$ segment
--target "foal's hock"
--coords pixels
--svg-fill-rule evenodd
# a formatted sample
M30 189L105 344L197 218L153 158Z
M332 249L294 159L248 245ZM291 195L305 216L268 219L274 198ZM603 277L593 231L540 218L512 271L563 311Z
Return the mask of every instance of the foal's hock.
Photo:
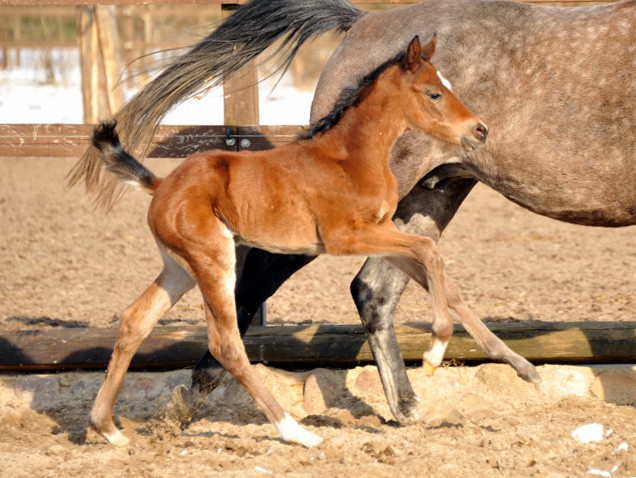
M269 251L291 254L374 255L386 258L431 292L435 341L425 356L426 367L432 371L440 364L453 329L449 308L466 307L443 273L443 261L432 239L400 233L392 221L398 199L398 184L388 165L394 140L408 129L424 132L459 149L473 150L485 142L488 128L456 98L440 72L429 62L437 45L435 36L423 47L415 36L406 51L369 74L356 89L346 92L331 113L312 127L302 139L271 151L232 153L213 151L192 155L164 179L158 178L122 148L112 123L98 126L92 140L101 153L103 165L120 179L154 195L148 214L149 225L158 244L165 266L155 281L122 315L117 340L103 386L98 393L90 418L90 425L112 443L123 446L129 442L113 423L113 407L132 356L159 318L186 292L198 284L203 296L210 352L245 387L286 441L310 447L321 443L321 438L301 427L287 414L252 371L237 326L234 298L236 240Z

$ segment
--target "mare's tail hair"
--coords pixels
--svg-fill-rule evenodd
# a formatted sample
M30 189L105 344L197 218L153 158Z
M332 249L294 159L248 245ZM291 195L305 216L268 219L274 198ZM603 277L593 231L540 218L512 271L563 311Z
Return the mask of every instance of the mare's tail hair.
M92 140L93 146L101 153L101 157L104 167L115 176L118 180L136 187L152 195L161 182L154 174L124 149L115 130L116 124L115 120L110 122L103 122L94 129Z
M184 54L177 58L156 78L144 87L111 118L117 121L119 133L127 150L142 157L146 155L150 140L160 122L173 107L194 95L199 94L221 84L226 79L246 65L277 40L283 40L272 56L278 59L278 71L285 71L302 44L311 38L335 29L347 31L364 13L347 0L253 0L239 8L214 31ZM107 210L121 197L121 189L111 175L101 176L101 162L99 150L91 146L68 174L68 185L72 186L83 180L87 192L93 194L95 208Z

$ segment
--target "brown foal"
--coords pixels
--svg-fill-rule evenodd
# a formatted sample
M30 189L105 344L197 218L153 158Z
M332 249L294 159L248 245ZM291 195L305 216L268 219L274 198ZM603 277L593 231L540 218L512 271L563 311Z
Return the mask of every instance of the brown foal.
M431 292L435 341L424 359L431 371L440 364L453 328L449 308L464 307L460 297L443 273L443 260L432 239L400 233L392 221L398 199L398 184L389 167L392 146L397 137L408 129L415 129L470 151L484 143L488 128L459 101L437 69L429 62L435 50L436 37L423 47L415 36L405 52L385 64L363 80L358 90L346 93L332 113L313 126L303 139L270 151L231 153L214 150L190 156L163 180L156 177L123 149L114 130L115 124L103 124L96 129L93 140L101 152L104 166L122 180L154 195L147 217L158 245L165 266L155 281L121 316L118 336L106 376L90 416L90 426L115 445L126 445L129 440L115 427L112 416L114 404L132 357L159 318L173 306L183 294L198 284L203 296L210 352L245 387L286 441L310 447L319 444L323 439L304 429L291 418L259 380L250 365L238 330L234 300L236 240L277 253L383 256Z

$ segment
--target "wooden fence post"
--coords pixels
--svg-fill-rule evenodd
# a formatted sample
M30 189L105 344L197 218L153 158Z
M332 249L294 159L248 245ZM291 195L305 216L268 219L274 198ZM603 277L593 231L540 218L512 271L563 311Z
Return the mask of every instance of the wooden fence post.
M223 86L224 94L224 125L256 125L260 124L259 117L258 74L256 62L251 62L225 82ZM238 5L230 5L224 4L222 7L222 17L224 18L232 14L236 9Z
M117 28L114 5L97 5L95 8L95 15L99 37L99 44L102 55L106 86L106 95L110 114L115 113L124 102L124 94L122 85L118 85L121 72L121 66Z
M85 124L95 124L100 117L106 117L115 112L123 103L124 97L122 88L116 88L120 72L120 66L117 35L114 6L78 6L78 37L80 56L82 83L82 94L84 110L83 119ZM100 79L102 75L105 80L105 89L100 89Z
M78 6L78 40L79 44L82 84L83 114L84 123L88 124L92 124L96 123L98 119L99 99L99 73L98 69L99 53L99 44L98 35L93 6Z

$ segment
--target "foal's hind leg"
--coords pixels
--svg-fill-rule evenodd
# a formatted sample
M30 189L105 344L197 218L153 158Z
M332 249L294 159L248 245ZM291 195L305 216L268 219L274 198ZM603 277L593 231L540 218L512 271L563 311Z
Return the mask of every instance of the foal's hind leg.
M89 420L90 427L105 437L110 443L120 446L128 445L129 440L116 427L113 422L113 408L130 362L141 343L149 333L160 317L164 314L179 300L181 296L195 285L194 280L188 275L186 271L162 250L164 262L164 268L155 281L139 298L122 313L116 343L108 367L105 379L94 403Z
M258 249L252 248L247 255L241 275L236 287L235 296L239 331L241 336L245 334L254 315L262 303L272 295L290 276L313 260L316 256L277 254ZM172 418L181 421L189 419L200 406L204 403L215 388L221 383L226 371L208 350L195 366L192 372L192 383L189 388L183 385L174 390L172 396Z
M200 240L194 240L183 247L187 254L185 258L191 269L203 294L208 332L208 341L210 352L232 376L237 379L253 398L269 419L277 428L284 441L300 444L309 447L319 444L323 439L307 431L299 425L288 415L271 394L263 385L250 365L237 325L234 298L235 274L235 245L226 227L217 219L213 217L204 224L199 224Z

